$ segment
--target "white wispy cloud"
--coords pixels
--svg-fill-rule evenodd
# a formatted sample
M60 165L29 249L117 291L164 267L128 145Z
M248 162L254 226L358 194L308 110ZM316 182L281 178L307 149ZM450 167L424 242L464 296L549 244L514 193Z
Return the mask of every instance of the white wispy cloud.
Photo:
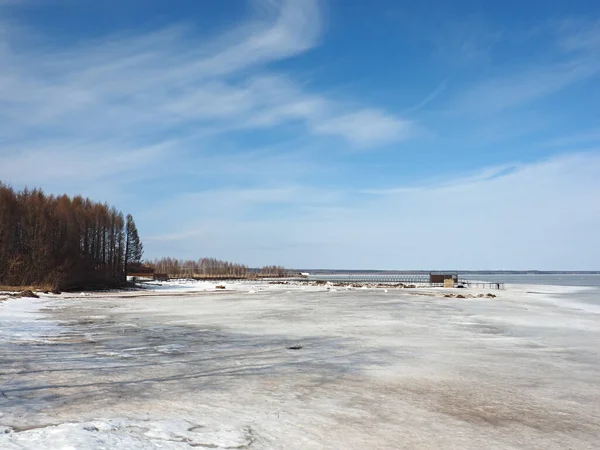
M580 81L600 73L600 60L593 58L577 59L563 63L549 64L526 68L519 73L484 81L469 88L460 101L460 108L471 110L475 109L494 112L521 105L554 93Z
M446 79L441 83L433 90L422 100L416 104L410 107L405 110L407 112L414 112L419 110L433 101L439 96L446 90L448 80Z
M495 45L503 38L503 32L493 28L489 22L477 15L471 15L469 16L461 16L460 18L447 20L435 24L432 28L427 30L435 46L436 53L448 61L459 59L461 61L469 63L475 62L479 64L484 63L490 60L492 51ZM425 25L431 27L431 21Z
M116 178L133 168L139 171L152 164L165 153L174 149L177 141L166 141L158 144L136 145L132 143L128 145L118 140L113 141L107 140L98 143L89 141L71 142L60 141L53 144L47 143L36 145L18 145L5 147L5 154L0 154L0 179L9 180L17 176L21 184L36 185L50 183L54 180L68 179L71 183L83 181L92 182L104 178L109 174L111 178ZM111 151L106 151L107 145L111 145Z
M171 157L178 147L164 144L174 132L181 139L198 134L222 134L236 130L265 129L284 123L303 123L305 134L316 136L329 134L364 147L406 138L410 122L377 108L354 106L357 102L331 98L321 93L308 91L287 74L269 71L270 63L302 54L317 45L322 35L323 23L317 0L293 1L259 2L262 13L210 39L199 39L191 27L180 25L152 32L123 33L64 47L55 47L22 27L6 26L0 34L0 117L3 125L0 131L0 140L6 144L0 150L0 178L17 183L29 182L16 168L47 155L53 156L47 163L48 177L65 175L54 165L69 159L74 172L87 173L86 167L95 165L97 174L111 174L109 160L117 162L139 154L141 148L153 148L153 161L159 166L164 158ZM364 118L363 132L351 127L352 118Z
M402 120L376 110L364 110L339 116L327 118L314 123L314 130L321 134L342 135L358 146L363 146L375 143L382 143L407 139L416 131L414 125L411 121Z
M364 196L352 190L305 189L300 186L276 187L258 192L241 188L236 191L229 189L185 197L185 208L165 206L156 212L163 220L163 233L147 237L147 248L156 255L168 249L177 249L181 255L216 254L258 265L271 260L300 268L321 267L339 268L390 269L426 268L555 269L576 270L596 267L598 261L594 252L582 252L581 248L597 248L600 244L600 235L595 231L600 225L600 207L596 200L600 194L600 155L596 152L558 157L544 161L485 169L482 173L431 184L393 187ZM227 207L190 226L188 220L181 220L181 214L212 207L220 198L227 199ZM286 205L295 198L304 204L283 216L257 214L262 204Z
M574 20L561 22L559 26L554 25L541 28L536 32L544 38L545 47L543 52L538 48L531 50L525 45L526 41L519 43L521 50L529 58L522 59L520 64L505 69L502 75L493 76L470 85L459 98L457 108L462 111L481 111L493 113L532 102L560 91L572 85L600 74L600 34L597 21Z
M571 51L600 51L600 20L567 19L561 22L558 27L559 39L559 43L564 50Z

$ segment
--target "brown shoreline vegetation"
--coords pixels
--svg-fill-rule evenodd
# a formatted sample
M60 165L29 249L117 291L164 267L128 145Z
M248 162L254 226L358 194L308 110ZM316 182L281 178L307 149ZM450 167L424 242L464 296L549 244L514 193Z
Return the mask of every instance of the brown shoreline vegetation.
M123 287L128 266L140 263L143 250L132 215L128 215L126 220L121 212L105 203L93 202L90 198L47 195L40 189L16 191L0 182L0 285L19 286L18 290L34 287L44 290L61 289L78 289Z

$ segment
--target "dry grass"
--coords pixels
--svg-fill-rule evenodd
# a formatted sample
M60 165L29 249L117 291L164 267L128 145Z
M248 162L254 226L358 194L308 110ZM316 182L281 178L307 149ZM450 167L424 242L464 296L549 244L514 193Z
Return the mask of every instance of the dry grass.
M53 286L48 284L49 285L36 285L18 286L0 285L0 292L19 292L27 290L30 290L34 292L39 291L43 292L44 291L51 291L55 288Z

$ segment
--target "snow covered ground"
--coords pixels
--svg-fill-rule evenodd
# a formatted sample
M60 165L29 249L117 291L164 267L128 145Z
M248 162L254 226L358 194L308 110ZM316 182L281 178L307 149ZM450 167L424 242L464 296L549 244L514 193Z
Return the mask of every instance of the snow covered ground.
M60 330L56 322L50 319L44 314L39 311L41 307L47 304L50 295L41 294L42 298L12 298L8 301L9 297L0 295L0 345L5 345L8 343L26 343L31 342L36 343L43 342L45 336L56 334Z
M495 298L443 298L444 289L367 289L294 284L176 282L157 284L144 291L51 295L36 299L0 299L0 449L121 449L214 448L285 449L448 448L483 449L552 448L593 449L600 440L600 292L553 286L510 286ZM475 294L489 291L460 290Z

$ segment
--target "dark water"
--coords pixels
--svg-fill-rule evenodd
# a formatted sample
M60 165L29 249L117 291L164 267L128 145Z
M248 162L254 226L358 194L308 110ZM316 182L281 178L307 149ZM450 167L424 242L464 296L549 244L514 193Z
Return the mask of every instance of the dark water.
M512 274L484 275L466 274L460 278L466 279L481 280L493 282L503 282L509 284L526 284L549 285L569 286L600 287L600 274Z

